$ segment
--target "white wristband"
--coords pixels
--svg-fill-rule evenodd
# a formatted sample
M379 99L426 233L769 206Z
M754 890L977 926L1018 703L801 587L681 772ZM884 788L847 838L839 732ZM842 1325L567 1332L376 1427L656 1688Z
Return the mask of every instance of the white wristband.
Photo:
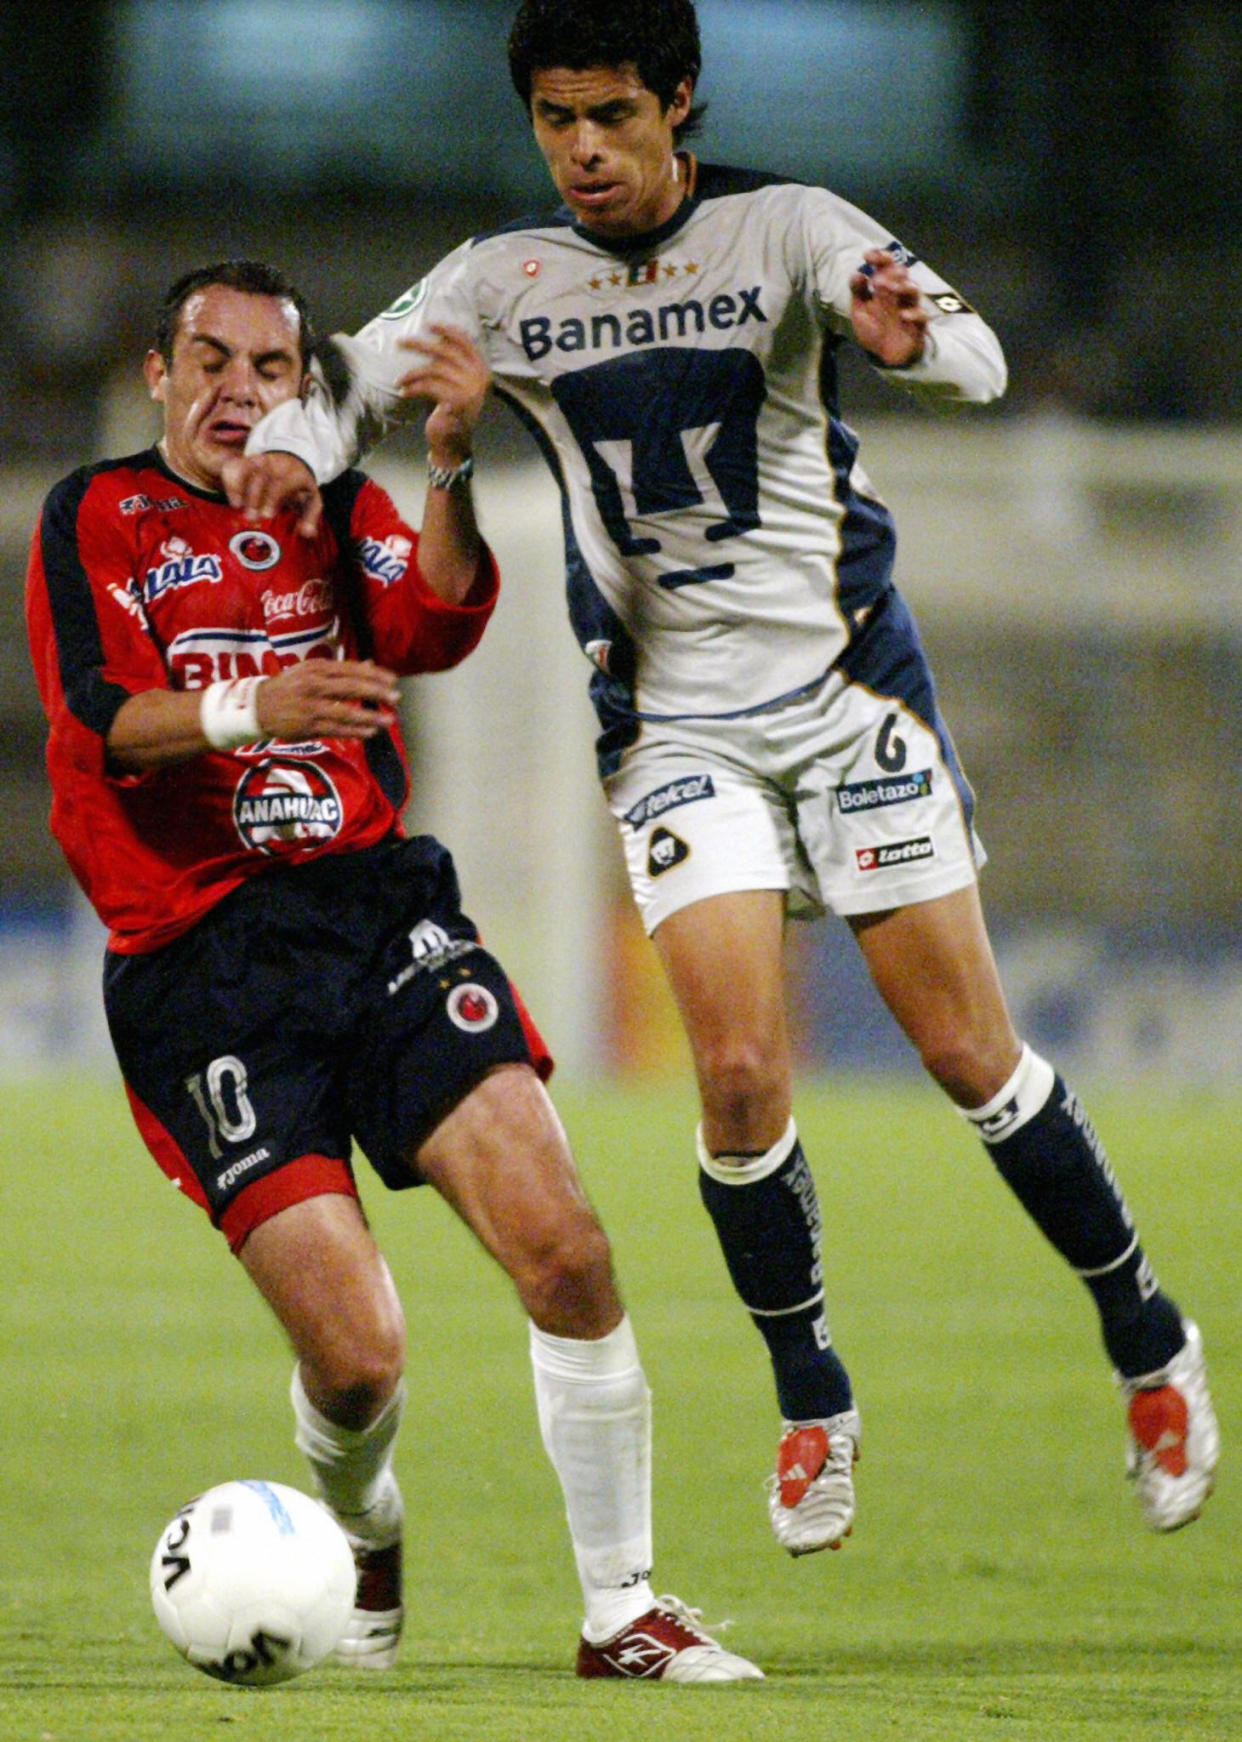
M258 686L266 679L258 675L232 680L223 680L212 683L203 691L200 707L200 726L203 734L215 750L228 751L253 742L262 736L257 714L256 699Z

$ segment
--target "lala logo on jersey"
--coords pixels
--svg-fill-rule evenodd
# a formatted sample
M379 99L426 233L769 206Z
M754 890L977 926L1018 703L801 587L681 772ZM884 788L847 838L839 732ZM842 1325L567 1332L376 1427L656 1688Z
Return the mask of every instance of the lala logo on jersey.
M269 534L260 530L251 528L235 534L229 541L229 550L245 568L256 571L263 571L276 565L280 560L282 552L278 541Z
M323 842L337 837L343 824L343 808L335 787L324 771L314 764L268 759L246 771L235 790L232 813L239 836L247 847L270 855L291 842Z
M167 559L159 566L147 570L141 589L141 597L148 605L166 591L203 581L218 582L223 575L219 558L214 555L197 555L185 540L179 537L171 537L160 546L160 554Z
M357 547L358 555L365 573L385 586L399 582L406 574L413 547L411 540L394 533L381 542L373 538L363 538Z

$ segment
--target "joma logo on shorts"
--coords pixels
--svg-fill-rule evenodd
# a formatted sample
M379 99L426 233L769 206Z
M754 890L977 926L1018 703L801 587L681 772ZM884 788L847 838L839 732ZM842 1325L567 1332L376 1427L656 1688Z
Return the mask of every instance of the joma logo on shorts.
M900 843L886 844L857 849L855 855L859 871L865 873L909 862L929 859L936 856L934 844L930 837L921 837Z
M223 1191L228 1189L239 1177L264 1161L270 1159L270 1150L266 1147L262 1147L232 1165L219 1176L216 1181L217 1189Z
M847 784L836 789L838 811L847 813L889 806L932 795L932 774L929 769L898 777L870 779Z

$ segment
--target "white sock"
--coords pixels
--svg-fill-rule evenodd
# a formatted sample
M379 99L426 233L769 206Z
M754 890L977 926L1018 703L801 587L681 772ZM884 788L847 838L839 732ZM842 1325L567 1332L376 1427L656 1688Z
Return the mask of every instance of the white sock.
M627 1316L606 1338L590 1341L557 1337L530 1326L530 1342L539 1422L544 1444L563 1489L571 1538L586 1608L585 1635L594 1643L603 1643L655 1604L650 1582L652 1555L651 1504L651 1399Z
M379 1415L365 1428L354 1431L331 1422L308 1399L301 1380L300 1367L295 1367L290 1394L295 1416L295 1443L309 1461L316 1491L349 1533L375 1548L388 1547L400 1534L402 1515L401 1495L392 1466L394 1444L405 1402L405 1385L402 1381Z

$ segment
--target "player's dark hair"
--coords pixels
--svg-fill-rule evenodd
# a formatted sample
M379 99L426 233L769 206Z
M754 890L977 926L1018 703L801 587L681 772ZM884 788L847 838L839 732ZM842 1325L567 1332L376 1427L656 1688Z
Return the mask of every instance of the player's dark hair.
M644 86L655 94L666 111L684 78L696 82L702 65L698 23L693 0L522 0L511 31L508 48L511 77L522 102L530 110L533 73L557 66L577 70L633 64ZM674 132L678 142L698 129L707 105L696 105Z
M198 291L217 285L250 294L277 298L291 303L297 313L302 361L308 362L315 342L304 297L278 270L264 263L246 259L232 259L193 269L174 282L166 292L158 314L154 344L168 366L172 364L174 342L185 303Z

